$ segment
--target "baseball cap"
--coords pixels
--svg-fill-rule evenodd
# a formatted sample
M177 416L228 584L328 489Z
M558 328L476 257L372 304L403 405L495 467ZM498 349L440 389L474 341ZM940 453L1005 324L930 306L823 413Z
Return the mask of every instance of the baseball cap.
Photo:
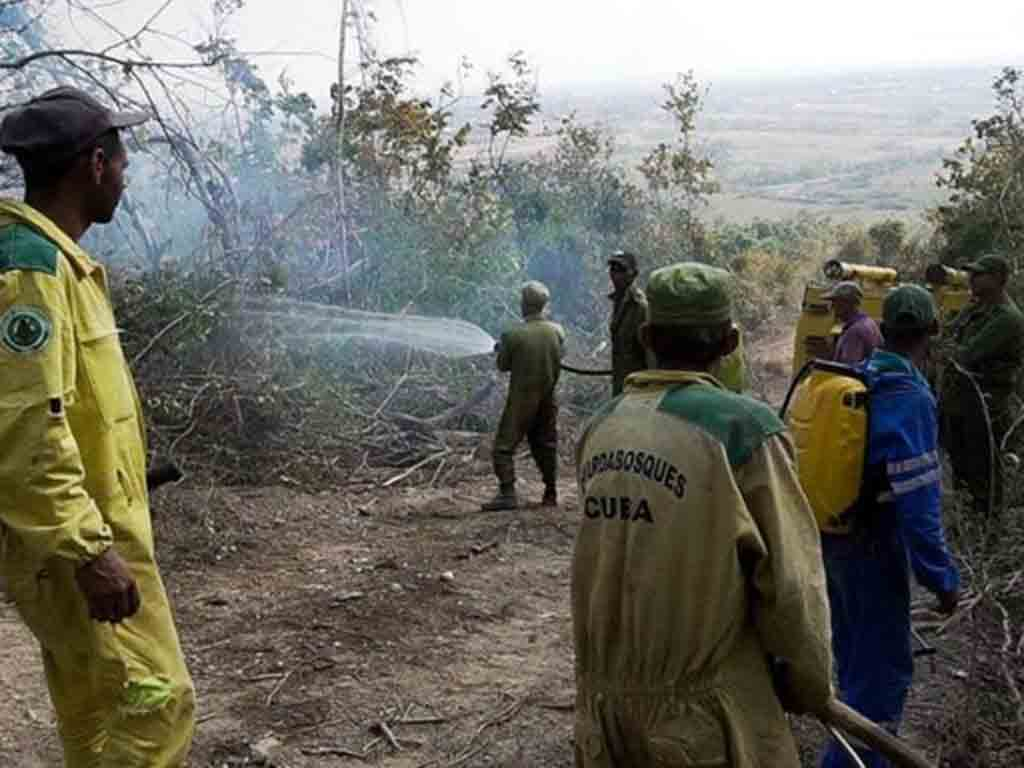
M863 291L858 283L854 281L841 281L833 286L829 291L824 294L822 298L827 300L834 299L849 299L859 301L863 299Z
M1010 266L1008 261L1004 258L995 254L988 254L982 256L973 262L967 264L962 268L966 271L979 274L995 274L1008 275L1010 271Z
M529 281L522 286L521 293L521 300L524 306L531 308L542 309L546 306L550 298L550 293L547 287L542 283L538 281Z
M725 270L696 262L682 262L658 269L651 274L646 287L649 321L653 325L669 325L697 327L719 325L730 321L732 310L732 275Z
M76 88L63 86L48 91L23 104L8 111L0 124L0 150L10 154L46 152L58 159L69 158L88 148L90 144L108 131L140 125L152 116L145 111L112 111L88 94Z
M612 254L608 259L608 265L620 265L631 271L637 271L637 260L635 255L630 252L619 250Z
M916 330L925 330L933 328L937 320L936 306L930 292L921 286L913 284L905 284L890 292L883 302L882 315L882 324L889 329Z

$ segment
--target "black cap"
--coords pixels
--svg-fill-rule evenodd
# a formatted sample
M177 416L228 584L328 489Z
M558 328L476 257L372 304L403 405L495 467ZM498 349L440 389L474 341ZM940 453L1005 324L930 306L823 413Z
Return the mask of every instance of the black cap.
M633 272L637 272L637 263L636 256L632 253L620 250L612 254L608 259L608 266L615 264L620 265Z
M116 112L108 109L95 99L79 89L63 86L48 91L22 105L8 111L0 125L0 149L9 154L33 154L44 151L64 157L70 157L88 148L91 143L109 131L139 125L152 117L149 113L141 111Z

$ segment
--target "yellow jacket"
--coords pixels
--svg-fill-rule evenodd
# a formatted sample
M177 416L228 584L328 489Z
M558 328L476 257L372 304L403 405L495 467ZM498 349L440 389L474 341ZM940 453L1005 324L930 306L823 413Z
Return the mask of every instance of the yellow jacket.
M781 658L791 663L794 700L808 711L821 710L831 693L831 643L829 614L817 526L794 471L792 447L781 423L765 405L726 391L709 375L657 370L630 375L624 395L591 420L577 449L581 521L573 560L572 601L580 716L576 735L587 765L602 765L600 751L610 751L626 764L647 765L641 755L686 753L695 765L729 765L735 768L798 766L795 745L773 687L766 656ZM609 743L615 733L644 734L641 747Z
M37 567L52 556L81 563L103 552L117 537L152 551L148 518L129 514L130 502L146 508L144 433L135 388L122 352L109 299L105 270L45 216L24 204L0 199L0 377L0 523L5 534L7 559L15 558L23 565Z

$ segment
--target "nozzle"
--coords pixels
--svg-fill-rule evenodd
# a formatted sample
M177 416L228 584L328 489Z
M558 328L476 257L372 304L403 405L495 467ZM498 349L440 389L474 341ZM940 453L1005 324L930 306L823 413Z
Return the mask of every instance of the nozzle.
M965 288L969 286L970 273L937 263L928 265L925 275L927 282L936 286L948 286Z
M895 283L898 278L898 272L892 268L872 266L842 262L836 259L829 259L823 266L823 271L827 279L835 281L842 280L858 280L879 283Z

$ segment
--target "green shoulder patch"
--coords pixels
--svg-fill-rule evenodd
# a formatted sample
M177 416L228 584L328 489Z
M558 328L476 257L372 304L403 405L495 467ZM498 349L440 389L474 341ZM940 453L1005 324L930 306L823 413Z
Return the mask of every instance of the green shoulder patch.
M21 224L11 224L0 229L0 272L15 270L40 271L56 276L59 251L56 245L27 225Z
M706 431L722 443L732 466L737 467L747 462L759 446L769 437L785 431L785 425L769 407L750 398L702 384L675 386L664 395L659 405L659 410L685 420Z
M11 352L18 354L30 354L43 349L52 337L52 323L44 310L38 307L22 305L16 305L9 308L0 318L0 344Z

